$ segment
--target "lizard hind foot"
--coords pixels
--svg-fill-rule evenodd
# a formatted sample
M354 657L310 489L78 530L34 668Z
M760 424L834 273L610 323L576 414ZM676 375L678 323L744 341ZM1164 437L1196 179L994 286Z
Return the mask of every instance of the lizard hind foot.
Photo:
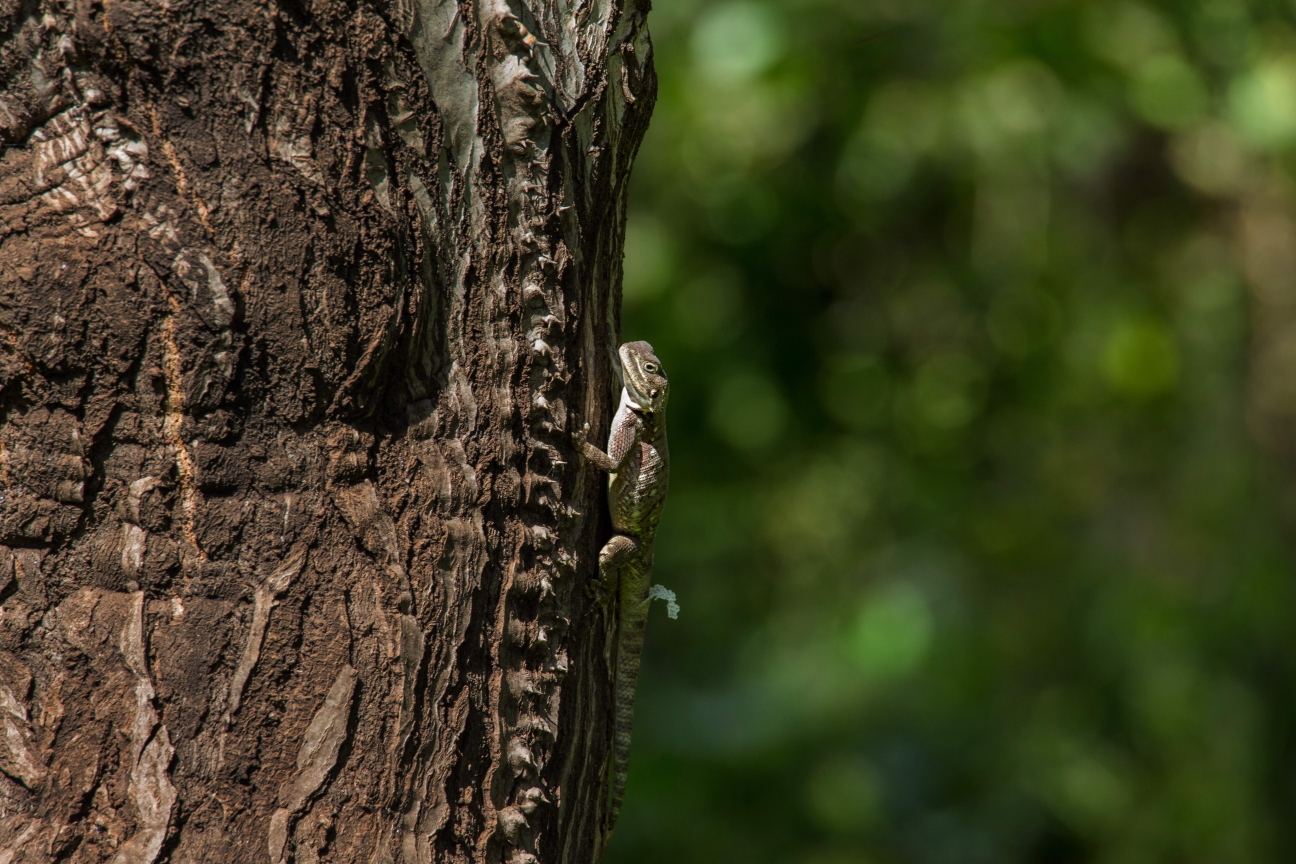
M610 597L612 584L611 580L604 578L601 573L600 576L587 582L584 588L587 597L595 601L601 606L607 607Z

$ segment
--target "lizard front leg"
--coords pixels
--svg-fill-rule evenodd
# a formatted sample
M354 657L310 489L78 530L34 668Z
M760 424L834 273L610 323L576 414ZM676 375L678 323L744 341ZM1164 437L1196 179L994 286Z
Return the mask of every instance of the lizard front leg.
M610 473L618 472L625 457L624 453L619 461L588 442L587 438L590 428L589 424L585 423L582 429L572 432L571 436L574 444L583 458L602 471Z

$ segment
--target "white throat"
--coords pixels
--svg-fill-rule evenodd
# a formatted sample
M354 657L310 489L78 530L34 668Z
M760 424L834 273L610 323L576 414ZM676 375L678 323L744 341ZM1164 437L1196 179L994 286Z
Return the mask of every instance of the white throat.
M618 411L632 409L638 411L645 411L647 406L636 400L629 386L623 386Z

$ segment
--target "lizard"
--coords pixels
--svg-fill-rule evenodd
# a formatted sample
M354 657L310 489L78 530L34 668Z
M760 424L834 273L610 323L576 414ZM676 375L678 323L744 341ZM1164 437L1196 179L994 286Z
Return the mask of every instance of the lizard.
M672 594L659 586L650 586L654 540L668 488L669 466L665 414L670 384L650 343L638 341L621 344L618 353L624 377L619 406L612 423L606 454L587 441L589 423L571 436L579 453L591 466L608 473L609 507L614 533L599 552L599 587L605 599L615 586L617 593L614 687L614 736L609 814L605 837L611 834L625 794L636 686L650 600L657 596L668 600L671 618L678 610Z

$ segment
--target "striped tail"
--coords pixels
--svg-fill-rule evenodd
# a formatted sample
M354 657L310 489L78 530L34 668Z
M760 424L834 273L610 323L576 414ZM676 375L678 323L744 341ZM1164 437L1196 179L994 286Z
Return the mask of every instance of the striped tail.
M610 835L618 817L626 789L636 690L649 604L648 593L648 572L642 574L623 572L623 576L631 576L622 582L621 612L618 622L616 668L614 686L614 739L611 798L607 834Z

